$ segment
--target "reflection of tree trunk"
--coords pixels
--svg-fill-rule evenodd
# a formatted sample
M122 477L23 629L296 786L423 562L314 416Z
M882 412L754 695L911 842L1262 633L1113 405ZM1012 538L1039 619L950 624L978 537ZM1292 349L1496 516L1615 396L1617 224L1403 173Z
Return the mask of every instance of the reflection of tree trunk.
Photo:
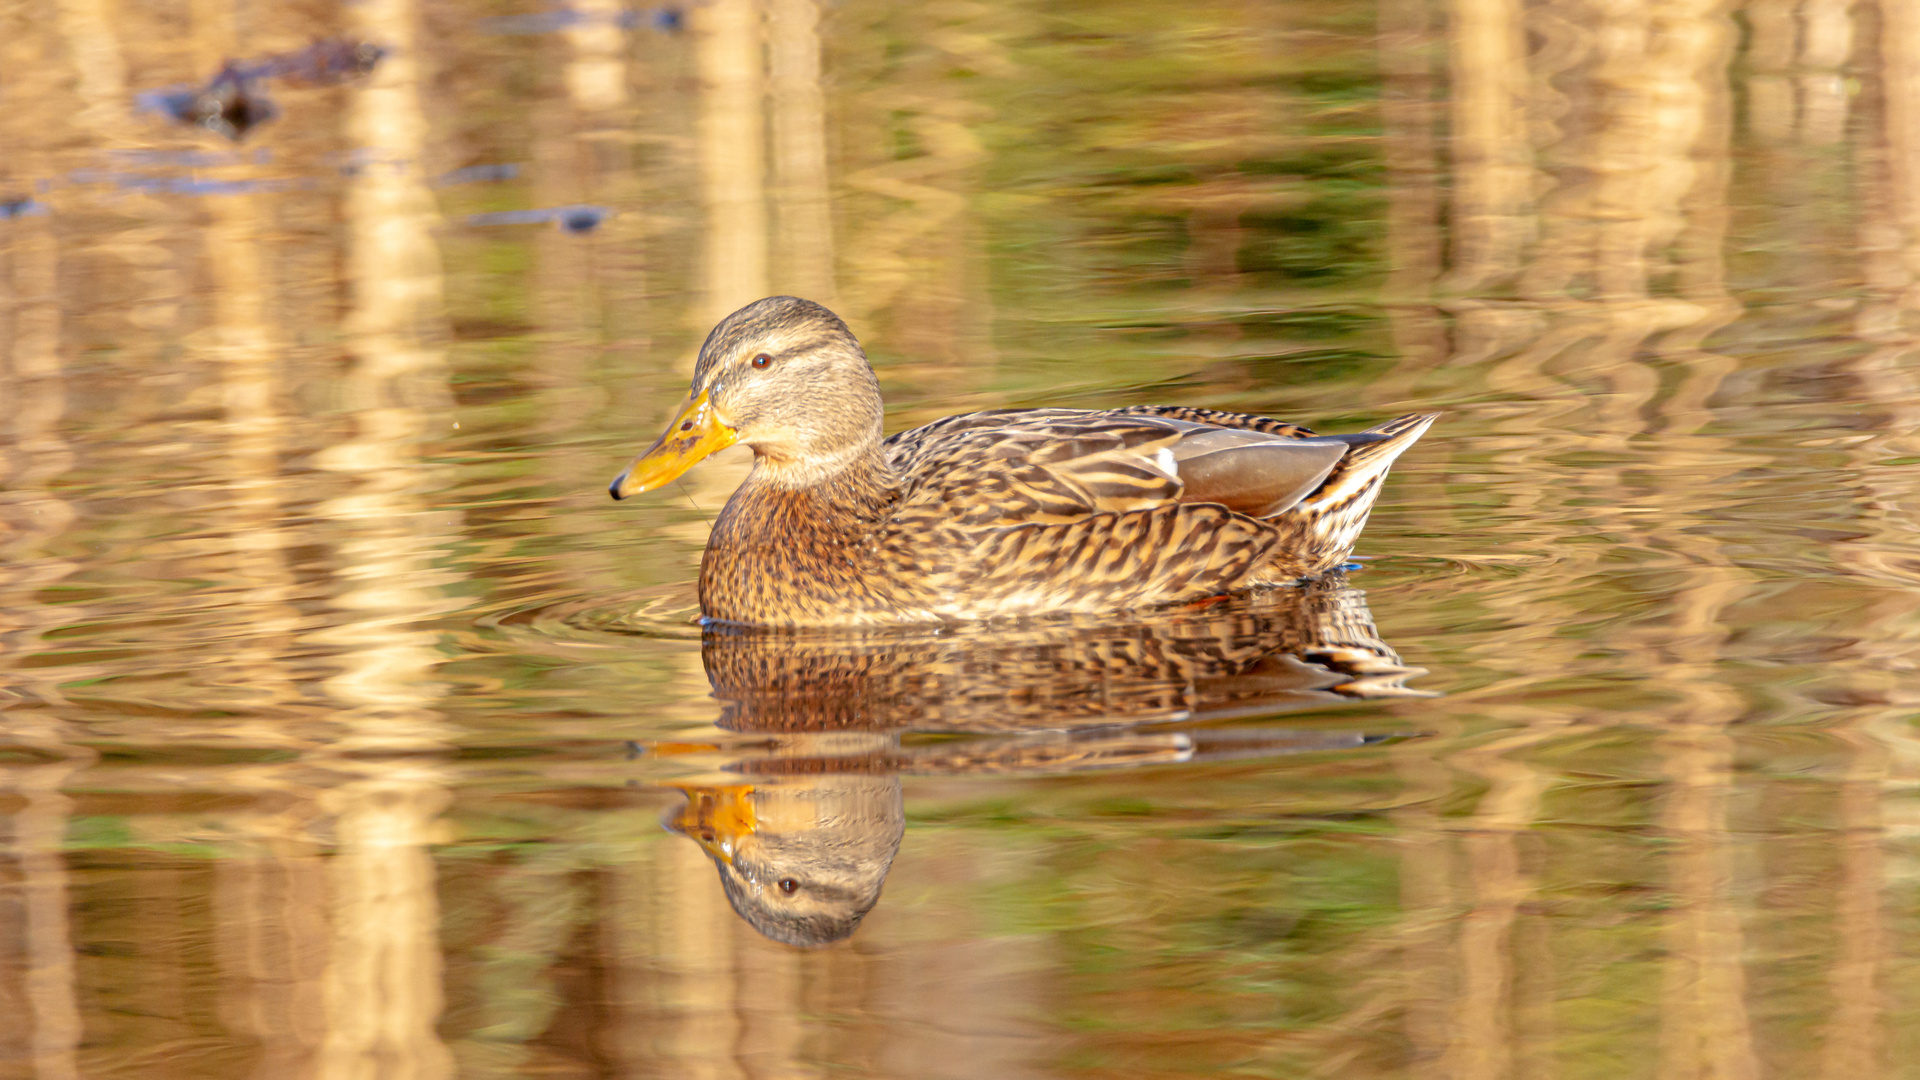
M353 490L318 507L335 534L338 623L328 638L340 648L339 673L324 683L348 731L328 747L327 764L350 779L322 795L321 806L333 819L337 853L328 863L332 921L323 986L327 1014L318 1075L330 1080L379 1074L425 1078L451 1075L451 1059L434 1031L441 1007L437 901L429 845L447 795L438 766L400 755L439 748L444 728L431 706L442 690L431 678L438 656L433 632L418 625L451 606L440 590L439 554L451 541L420 493L438 479L422 468L420 442L445 419L442 281L433 231L439 219L424 177L427 126L421 108L417 13L411 0L366 0L352 8L358 36L392 45L394 51L351 98L349 139L373 164L357 172L347 192L348 265L354 302L346 321L354 362L343 383L358 428L354 437L319 454L319 464L352 480ZM331 756L341 751L378 755L351 759Z
M703 315L699 333L740 306L767 295L768 220L765 193L765 132L761 11L758 0L717 0L692 10L702 94L698 138L704 205L705 285L697 311ZM744 478L751 456L743 446L716 454L681 482L695 505L712 516ZM694 524L689 538L704 540L706 525ZM691 372L692 354L683 359L683 372Z
M233 620L220 663L231 671L220 684L245 696L234 704L247 745L310 745L286 719L304 692L286 662L301 618L289 600L296 586L286 551L296 540L284 524L280 459L289 424L279 409L281 342L273 327L274 282L267 243L278 196L243 191L206 202L202 260L212 286L207 292L207 326L190 338L220 377L229 502L219 509L228 541L227 564L215 573L231 582L226 613L210 611L208 621ZM236 788L291 805L281 814L240 819L251 831L240 853L213 860L214 900L221 917L214 950L222 968L222 1015L232 1031L258 1041L262 1054L251 1075L266 1080L311 1074L323 1036L321 980L328 940L324 864L306 829L315 815L310 789L286 767L267 766L227 777ZM198 4L193 36L196 70L211 71L237 52L232 9ZM266 172L257 158L219 169L218 177L245 183Z
M63 764L18 770L18 783L7 785L21 798L22 806L13 816L12 843L20 875L21 919L17 927L25 943L25 1005L34 1075L42 1080L65 1080L79 1076L76 1059L83 1028L75 994L75 953L68 913L70 901L64 846L73 801L59 790L79 763Z
M737 1077L746 1075L735 1060L735 1047L739 1044L742 996L754 992L739 983L731 948L736 920L703 851L689 843L660 843L652 846L652 874L646 891L655 906L651 938L638 951L658 964L654 1000L664 1017L655 1042L658 1054L672 1065L664 1072L691 1077Z
M1794 15L1794 0L1749 0L1742 13L1749 30L1746 60L1752 70L1745 80L1747 125L1753 135L1766 142L1777 143L1786 141L1794 127L1795 115L1794 89L1789 73L1794 56L1798 29Z
M1667 305L1646 302L1667 272L1665 254L1691 223L1690 214L1709 207L1688 204L1693 192L1718 186L1701 171L1725 168L1725 70L1731 36L1714 0L1692 0L1663 10L1667 32L1650 33L1643 8L1595 10L1591 18L1600 25L1578 27L1577 39L1593 41L1590 67L1576 67L1570 45L1555 52L1557 71L1547 72L1581 91L1567 96L1569 109L1591 114L1563 118L1560 129L1591 133L1568 138L1556 151L1555 162L1567 179L1546 203L1546 230L1537 259L1527 269L1526 293L1549 302L1585 290L1599 300L1637 303L1619 308L1642 333L1698 320L1698 311L1663 311ZM1682 258L1697 260L1705 253L1681 241Z
M1920 510L1920 492L1909 469L1885 468L1885 459L1912 453L1920 441L1920 376L1916 375L1915 305L1920 299L1920 103L1911 99L1920 89L1920 15L1903 3L1867 4L1864 15L1880 17L1879 49L1867 51L1864 59L1877 62L1877 80L1869 72L1859 108L1864 120L1855 169L1861 178L1860 271L1866 294L1854 321L1854 334L1869 346L1863 354L1844 362L1850 399L1869 401L1879 417L1870 425L1874 435L1850 448L1860 517L1873 535L1835 547L1836 553L1853 572L1909 590L1917 580L1908 553L1914 517Z
M1513 936L1520 905L1533 893L1533 882L1522 872L1519 839L1538 815L1540 799L1549 783L1547 774L1509 756L1564 732L1555 725L1539 725L1457 758L1452 762L1487 780L1488 788L1463 830L1467 869L1475 900L1462 925L1459 944L1460 974L1453 1020L1441 1074L1459 1080L1498 1080L1512 1074L1516 1053Z
M1399 806L1391 817L1401 839L1399 870L1404 1031L1412 1060L1425 1063L1439 1059L1448 1047L1450 1021L1445 1004L1455 999L1457 964L1447 945L1449 925L1446 917L1455 907L1452 884L1455 868L1453 849L1437 810L1451 789L1452 772L1435 760L1430 746L1413 739L1389 750L1404 786ZM1458 731L1436 733L1437 740L1458 736Z
M1731 790L1734 743L1726 728L1744 712L1740 692L1715 679L1711 664L1728 636L1719 616L1748 590L1744 573L1723 565L1709 552L1693 552L1704 563L1693 570L1698 582L1678 597L1676 617L1646 658L1681 703L1661 744L1668 785L1661 826L1674 843L1670 859L1674 907L1668 917L1666 975L1662 1006L1661 1076L1673 1080L1749 1080L1760 1075L1744 995L1744 936L1733 898L1744 893L1734 882L1727 800Z
M1799 123L1801 138L1810 145L1835 145L1845 137L1849 108L1849 95L1843 70L1851 57L1853 42L1852 0L1804 0L1802 11L1801 71L1798 79L1802 102Z
M492 897L498 904L498 932L489 936L484 957L476 966L471 983L476 999L473 1034L458 1044L461 1077L520 1077L536 1066L530 1043L551 1029L563 1003L552 974L587 914L584 892L573 872L581 838L553 837L541 850L529 851L524 858L489 875Z
M1662 361L1679 367L1683 378L1660 407L1663 435L1677 437L1700 431L1715 419L1710 404L1726 378L1740 366L1734 358L1702 350L1699 345L1712 333L1735 320L1743 310L1727 289L1725 254L1733 154L1732 96L1725 74L1731 60L1732 40L1716 7L1701 11L1702 40L1689 56L1695 67L1684 96L1673 95L1698 109L1688 124L1693 133L1683 141L1677 135L1672 153L1690 163L1691 176L1679 202L1680 222L1672 253L1672 290L1682 301L1663 306L1671 313L1670 324L1657 346Z
M1395 347L1401 359L1397 370L1410 373L1430 368L1446 357L1446 332L1432 305L1433 290L1442 268L1444 242L1440 227L1440 181L1435 134L1435 79L1426 57L1432 34L1429 0L1380 0L1378 58L1383 81L1381 102L1388 201L1387 215L1388 275L1385 290ZM1388 379L1381 383L1406 388L1405 379Z
M750 930L736 921L729 928L734 938L739 985L747 998L741 1013L746 1021L738 1051L749 1075L795 1075L802 1064L808 1027L803 1020L806 1010L801 973L801 956L792 950L770 946L750 938Z
M1530 232L1534 176L1524 103L1527 69L1521 7L1517 0L1451 0L1452 140L1454 191L1451 235L1453 246L1451 289L1465 292L1484 288L1519 271L1521 252Z
M1867 283L1873 298L1863 308L1858 328L1865 336L1891 342L1911 340L1911 315L1920 304L1920 12L1904 0L1883 0L1876 6L1880 22L1879 91L1875 98L1878 114L1879 154L1868 166L1877 181L1868 202L1864 242Z
M593 384L593 363L603 347L605 329L600 316L605 307L598 256L608 245L600 234L586 236L545 228L528 240L533 264L526 284L533 325L542 331L533 340L536 358L523 375L536 388L541 418L534 430L544 447L536 462L553 491L563 491L610 464L574 435L599 403ZM567 102L552 100L535 105L531 152L532 194L536 206L602 202L602 162L625 153L625 145L603 138L605 116L592 110L598 100L576 89ZM616 568L604 549L589 542L559 544L554 560L576 588L591 589ZM587 515L556 514L547 521L548 534L558 539L584 536L600 525ZM593 68L608 59L597 51L582 52L577 49L569 70L580 63ZM619 218L601 228L601 235L619 226ZM591 86L604 77L582 78Z
M1534 338L1488 371L1487 381L1495 390L1539 398L1582 398L1600 415L1587 419L1580 439L1591 448L1596 438L1617 444L1645 430L1645 412L1663 390L1662 368L1641 358L1655 348L1685 373L1683 384L1661 410L1693 428L1706 421L1705 402L1733 366L1730 361L1698 352L1693 344L1736 312L1726 292L1723 258L1729 160L1729 102L1725 76L1730 38L1723 14L1708 0L1663 9L1667 32L1649 33L1642 9L1593 9L1570 3L1550 4L1537 14L1546 37L1535 85L1565 87L1565 96L1543 88L1542 112L1557 112L1554 131L1566 135L1542 152L1560 182L1543 201L1541 236L1521 280L1521 291L1552 315L1530 327L1515 313L1464 310L1456 348L1462 360L1474 360ZM1588 397L1591 381L1601 382L1605 392ZM1547 373L1550 367L1569 373L1566 381Z
M1669 917L1667 974L1662 1006L1662 1076L1676 1080L1710 1077L1745 1080L1759 1075L1744 997L1743 942L1738 913L1730 903L1732 867L1728 853L1727 798L1731 783L1732 739L1715 727L1691 724L1665 740L1672 785L1663 819L1667 833L1678 842L1671 857L1676 909Z
M379 1075L429 1080L453 1075L451 1058L434 1029L442 1007L439 925L434 866L427 847L435 841L434 821L449 799L438 767L391 761L360 766L361 779L338 786L322 796L321 807L332 815L336 852L326 865L331 896L331 941L322 985L327 1021L317 1073L321 1080L358 1080Z
M616 108L627 101L626 34L618 22L627 9L618 0L572 0L570 8L576 15L576 20L565 32L573 51L565 70L565 79L570 98L577 107L589 111Z
M118 142L127 135L129 95L126 84L126 67L115 31L116 16L107 0L55 0L60 30L66 42L77 79L76 89L82 105L78 120L104 142Z
M767 217L764 188L765 154L761 13L757 0L715 0L692 10L702 89L699 140L705 208L706 255L705 286L700 309L709 325L743 304L767 295Z
M1821 1080L1861 1080L1882 1075L1882 1018L1885 1010L1880 985L1881 960L1886 951L1884 901L1885 878L1881 849L1886 837L1879 804L1887 789L1886 750L1872 734L1858 728L1842 735L1849 759L1839 787L1840 878L1837 883L1834 919L1839 948L1828 978L1835 1008L1826 1029L1821 1064Z
M1840 735L1850 755L1839 789L1840 863L1833 913L1838 949L1827 979L1835 1004L1823 1035L1821 1080L1844 1080L1881 1074L1886 1044L1887 869L1883 852L1889 829L1885 799L1913 782L1914 743L1910 722L1916 700L1903 675L1914 646L1909 596L1916 583L1910 552L1914 515L1920 504L1910 469L1885 468L1886 459L1912 452L1919 423L1912 323L1920 248L1920 105L1911 96L1920 91L1920 15L1898 0L1863 7L1880 18L1879 49L1865 58L1879 61L1878 92L1863 96L1864 132L1857 158L1862 184L1860 241L1867 296L1856 318L1855 333L1872 347L1849 364L1851 399L1871 401L1879 417L1870 424L1875 435L1849 449L1859 516L1869 535L1834 547L1837 558L1854 573L1891 587L1887 605L1863 614L1860 623L1881 631L1857 652L1869 667L1886 673L1890 684L1880 690L1890 708L1857 713Z
M772 142L778 229L775 278L780 288L830 306L835 298L824 95L821 80L818 0L770 0L768 30L773 132Z
M240 853L214 860L214 904L221 917L214 947L222 968L222 1017L235 1034L258 1041L262 1056L251 1075L262 1080L310 1075L323 1037L326 1008L322 984L329 938L327 864L308 834L315 811L309 789L280 768L271 768L239 785L269 794L268 798L296 800L286 813L253 820L252 844Z
M240 192L211 202L204 238L206 267L214 285L209 291L210 325L194 337L220 371L231 504L226 510L234 614L244 623L234 628L221 662L237 674L227 684L246 688L248 707L271 711L293 704L302 694L283 661L300 618L288 601L295 585L285 552L292 541L282 523L280 456L286 422L277 409L279 347L269 326L269 288L273 280L261 249L271 195ZM250 736L263 743L284 742L289 734L281 717L251 726ZM260 169L248 163L231 170L236 180L253 179Z
M78 516L72 506L53 492L51 483L71 468L75 454L60 431L67 404L66 374L61 356L60 251L50 219L40 215L0 225L0 402L0 419L0 581L0 727L10 743L51 763L13 766L0 771L0 789L13 795L3 851L17 869L18 918L3 932L18 939L22 983L10 1019L35 1077L65 1080L78 1076L76 1057L83 1031L75 990L75 951L69 918L70 890L64 851L73 801L62 792L68 778L92 756L67 742L66 726L49 709L65 704L59 683L90 674L77 666L64 666L40 675L20 661L45 647L45 632L84 616L73 605L54 608L40 600L40 590L74 573L78 564L48 556L48 548ZM14 157L0 165L43 176L49 160L13 125L5 125Z
M848 112L847 165L840 182L853 209L843 259L847 268L842 314L889 350L913 358L912 379L949 396L977 383L992 362L983 263L969 213L972 169L987 155L974 129L991 116L965 94L966 82L953 76L954 66L1005 77L1018 73L995 38L1003 12L982 7L933 6L900 8L909 35L932 46L906 55L890 85L863 95Z

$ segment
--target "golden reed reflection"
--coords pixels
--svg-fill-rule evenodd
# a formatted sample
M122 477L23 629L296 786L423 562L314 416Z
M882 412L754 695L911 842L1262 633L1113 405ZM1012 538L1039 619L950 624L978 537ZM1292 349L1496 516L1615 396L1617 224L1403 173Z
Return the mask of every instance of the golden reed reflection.
M1689 442L1642 461L1671 482L1633 485L1622 474L1602 473L1589 485L1599 505L1645 507L1650 517L1609 520L1606 528L1621 544L1666 553L1690 570L1668 599L1675 616L1628 647L1641 669L1675 702L1661 746L1668 784L1663 830L1675 840L1658 1069L1672 1077L1757 1076L1756 1049L1743 995L1744 941L1736 908L1728 801L1733 743L1727 728L1747 710L1743 697L1718 681L1712 666L1727 638L1721 615L1753 586L1711 539L1676 535L1660 521L1687 512L1686 493L1742 468L1725 439L1700 434L1716 415L1709 406L1737 365L1697 344L1736 315L1723 261L1731 155L1731 103L1727 76L1734 31L1724 6L1708 1L1662 7L1656 29L1648 8L1455 0L1449 38L1453 83L1451 250L1439 284L1453 333L1452 365L1478 367L1495 391L1536 404L1535 452L1627 450L1651 431ZM1475 811L1460 822L1458 870L1466 892L1453 972L1433 970L1443 957L1433 933L1408 933L1407 954L1430 1006L1409 1016L1410 1036L1441 1053L1443 1076L1489 1078L1527 1074L1552 1040L1550 1008L1530 1008L1526 979L1546 961L1522 914L1539 885L1529 868L1527 834L1538 822L1554 776L1529 760L1538 746L1632 719L1595 710L1575 718L1510 709L1493 690L1486 706L1512 724L1512 733L1448 756L1445 763L1485 784ZM1450 868L1410 852L1407 877L1428 904L1447 900ZM1812 11L1808 64L1838 66L1831 12ZM1833 106L1812 79L1809 127L1831 131ZM1765 3L1754 5L1756 51L1772 48ZM1754 97L1757 124L1771 107L1764 83Z
M16 914L0 934L0 999L13 1003L0 1051L39 1078L77 1080L84 1024L77 992L77 956L71 918L71 876L63 849L74 803L64 788L96 755L78 743L60 710L67 704L60 678L34 671L28 660L51 646L46 637L74 614L45 603L43 591L80 570L79 564L54 549L79 516L73 505L56 491L56 483L75 465L75 451L63 430L71 396L63 351L63 312L59 300L63 255L58 233L45 216L0 223L0 438L0 744L20 756L0 767L0 797L12 805L0 827L0 891ZM0 167L0 183L24 185L47 169L54 157L31 104L0 121L0 130L12 150ZM90 46L100 77L112 76L111 36L66 43ZM54 35L39 33L13 44L23 52L56 47ZM59 93L49 86L35 87L30 74L25 88L47 91L38 108L59 109ZM81 18L82 30L101 29Z
M706 214L705 286L698 323L709 326L736 308L768 293L767 210L765 199L765 117L762 15L758 0L717 0L694 9L694 35L701 86L699 141L702 184Z
M804 635L723 628L707 630L701 650L725 734L703 750L685 733L653 750L683 762L691 752L726 781L680 783L687 800L669 826L706 849L734 911L763 935L791 945L823 945L849 937L875 903L905 830L898 775L1024 774L1195 762L1358 747L1377 738L1361 732L1212 726L1221 722L1360 700L1422 695L1405 682L1416 675L1379 636L1362 594L1337 575L1306 587L1274 590L1211 609L1119 626L1097 619L959 635L944 631ZM960 740L901 741L908 734L974 736Z
M771 141L777 232L773 261L773 288L829 306L837 301L827 144L826 99L822 80L819 0L769 0L767 15L768 88L772 123Z
M421 624L455 607L443 589L454 577L439 567L458 520L430 506L424 493L438 484L422 461L422 442L446 425L448 403L442 273L433 231L441 222L426 180L429 130L422 101L421 14L413 0L369 0L351 9L356 37L388 45L393 52L351 96L346 123L349 139L364 161L345 191L350 309L345 319L352 362L342 384L356 434L319 455L320 465L350 481L352 488L318 507L333 536L336 619L325 634L339 671L322 684L345 731L311 756L338 777L318 796L334 851L325 866L330 901L321 995L327 1022L315 1054L315 1075L331 1080L390 1075L425 1078L453 1075L453 1058L436 1031L442 999L436 871L428 846L438 838L437 818L450 798L441 766L421 755L444 748L448 727L433 705L445 689L433 679L439 657L432 632Z
M1450 1077L1539 1076L1580 1054L1584 968L1625 974L1614 1001L1659 1030L1652 1072L1673 1076L1772 1075L1770 1053L1808 1030L1821 1077L1877 1077L1899 1043L1902 900L1920 759L1910 730L1914 487L1920 254L1920 13L1898 0L1627 3L1383 0L1379 13L1395 371L1356 392L1382 402L1434 386L1463 402L1444 504L1420 508L1413 533L1473 536L1515 519L1562 564L1471 597L1475 678L1432 714L1433 736L1392 746L1395 912L1334 959L1339 1015L1264 1047L1313 1050L1322 1075L1386 1075L1410 1061ZM454 548L477 532L444 504L428 445L448 420L438 213L426 176L442 131L423 103L434 72L473 63L467 39L423 40L421 18L452 19L451 8L378 0L341 9L356 33L395 46L371 85L340 96L366 167L322 199L309 261L348 268L347 377L331 378L329 318L297 330L281 317L313 294L279 289L304 272L265 238L304 219L259 190L207 200L73 185L42 195L56 212L1 219L0 651L4 651L4 885L20 917L0 945L0 999L26 1004L0 1044L45 1076L77 1076L90 1024L71 838L94 780L84 738L208 739L185 720L86 713L65 692L116 673L114 658L58 658L58 637L117 603L98 583L51 603L104 537L80 515L107 512L88 486L129 462L166 460L205 409L218 511L131 576L216 573L232 603L200 620L232 643L218 726L249 746L306 749L299 761L176 772L266 808L205 813L244 854L212 858L223 1022L263 1047L254 1075L444 1075L441 874L433 858L456 769L440 759L456 735L431 623L458 603ZM484 991L492 1072L543 1068L541 1033L587 1027L630 1070L737 1076L809 1069L826 1057L808 1019L830 1013L880 1074L893 1021L929 1044L950 984L898 978L873 954L883 880L903 881L901 778L1028 776L1321 747L1231 725L1231 716L1404 692L1409 671L1373 634L1241 612L1229 631L1169 631L781 647L720 634L675 655L681 692L718 695L726 718L697 754L674 836L608 871L604 898L568 875L657 816L594 788L540 841L549 855L487 878L504 910ZM536 238L534 364L545 429L475 445L566 444L538 463L550 491L598 468L577 424L600 392L591 298L651 341L769 291L837 292L900 353L935 361L893 376L942 388L991 386L988 200L1006 118L983 87L1049 79L1024 8L977 3L907 10L883 32L806 0L732 0L688 8L698 135L682 152L619 160L626 132L658 130L632 87L676 76L631 59L641 37L595 0L561 33L563 93L528 134L540 202L607 201L636 221L680 191L701 208L684 261L654 224L623 279L607 271L631 234ZM1778 576L1739 564L1700 506L1756 467L1745 411L1782 417L1780 451L1833 453L1863 536L1808 545L1884 598L1845 621L1852 707L1831 730L1834 864L1808 983L1753 961L1781 909L1749 823L1760 692L1741 691L1724 660L1775 629L1744 610L1780 595ZM1840 139L1858 140L1840 210L1858 205L1859 250L1821 253L1860 349L1819 370L1852 425L1833 447L1806 447L1765 365L1702 346L1756 292L1727 266L1736 149L1765 148L1767 169ZM46 0L9 25L6 197L140 142L129 89L191 50L198 73L245 44L229 14L198 4L190 49L135 40L147 17L87 0ZM1605 935L1566 915L1598 863L1553 864L1574 801L1624 780L1563 756L1592 739L1654 731L1645 818L1592 830L1664 841L1619 889L1660 903L1584 909ZM1045 984L962 932L928 949L910 927L885 948L1065 1028L1072 979ZM1162 197L1193 239L1168 270L1243 289L1249 201L1223 180ZM1609 655L1648 704L1532 697L1544 674L1590 670ZM572 543L571 587L587 592L628 553L586 544L591 518L554 513L536 527ZM93 418L91 377L174 376L178 347L195 373L181 404L130 393ZM1031 853L967 848L963 837L923 864L971 883ZM1235 139L1276 108L1261 86L1211 91ZM1078 928L1003 935L1007 948L1071 966ZM307 514L305 440L335 421L316 512ZM86 458L85 432L113 424L148 456ZM241 158L192 174L216 182L294 177ZM866 922L852 946L807 954L765 942L831 940ZM338 388L352 408L331 421L296 412ZM1462 609L1435 604L1423 617L1443 648ZM1630 589L1590 552L1651 567ZM1269 979L1233 942L1229 978ZM1224 23L1236 34L1282 10L1255 6ZM1781 988L1815 1004L1781 1022ZM311 748L333 722L349 755ZM561 986L619 966L593 994Z

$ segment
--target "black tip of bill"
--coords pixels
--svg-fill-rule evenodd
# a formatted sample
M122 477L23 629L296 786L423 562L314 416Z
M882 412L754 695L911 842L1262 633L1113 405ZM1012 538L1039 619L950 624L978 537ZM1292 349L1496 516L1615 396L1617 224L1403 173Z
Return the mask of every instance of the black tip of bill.
M620 501L623 497L620 490L622 483L626 478L626 473L623 472L620 476L616 477L610 484L607 491L614 501Z

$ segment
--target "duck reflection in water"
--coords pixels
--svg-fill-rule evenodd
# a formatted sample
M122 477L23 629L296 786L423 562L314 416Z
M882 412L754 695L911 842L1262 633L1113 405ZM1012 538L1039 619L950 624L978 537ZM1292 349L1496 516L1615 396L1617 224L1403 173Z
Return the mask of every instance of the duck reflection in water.
M950 630L817 634L711 628L703 638L703 660L722 714L710 749L727 783L680 783L687 800L665 823L705 849L736 912L763 936L795 946L819 946L848 938L875 903L906 829L900 775L1036 774L1355 749L1407 731L1233 726L1218 723L1365 699L1428 696L1405 683L1424 669L1406 666L1379 636L1362 595L1337 574L1303 587L1267 590L1210 607L1117 626L1064 622Z
M897 776L844 773L802 777L776 777L760 783L686 788L687 804L669 820L669 827L699 842L716 864L724 891L736 912L765 937L792 945L816 947L849 937L875 903L904 833L905 821L901 787Z

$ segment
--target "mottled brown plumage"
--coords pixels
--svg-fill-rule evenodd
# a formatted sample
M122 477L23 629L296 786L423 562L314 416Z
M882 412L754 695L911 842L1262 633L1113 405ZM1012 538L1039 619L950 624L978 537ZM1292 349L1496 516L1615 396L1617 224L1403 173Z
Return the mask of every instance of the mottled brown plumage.
M716 726L745 738L715 740L702 755L682 731L657 746L681 770L707 765L707 780L683 783L687 803L669 817L669 827L698 843L712 859L727 899L744 920L767 938L799 946L825 945L851 935L877 900L906 830L899 774L959 776L1046 774L1359 749L1389 733L1414 734L1375 713L1366 719L1387 729L1269 724L1274 714L1354 700L1425 695L1404 683L1424 670L1406 665L1379 635L1363 597L1337 571L1298 588L1265 589L1193 610L1157 613L1137 621L1092 616L980 627L939 626L811 633L718 625L705 628L701 655L716 698L724 705ZM906 738L907 733L967 735L962 738ZM1250 716L1264 722L1238 727L1230 721Z
M699 580L703 612L712 619L771 626L877 625L1122 609L1189 602L1257 585L1309 578L1340 566L1353 546L1390 464L1433 422L1433 414L1406 416L1355 435L1324 437L1271 418L1174 406L1092 411L1057 409L992 411L952 417L882 440L878 385L854 337L832 312L802 299L777 296L745 307L717 325L701 350L688 400L661 440L611 486L615 498L660 486L711 451L738 441L754 446L755 468L724 509L709 540Z
M1419 696L1404 683L1424 670L1407 666L1379 635L1363 596L1337 570L1298 588L1266 589L1195 609L1151 614L1135 621L1104 615L1037 621L1017 626L898 628L808 633L716 626L703 632L702 657L715 697L724 707L717 725L734 731L784 734L857 731L968 734L1106 729L1127 725L1220 719L1326 706L1344 699ZM776 761L744 771L780 771Z

